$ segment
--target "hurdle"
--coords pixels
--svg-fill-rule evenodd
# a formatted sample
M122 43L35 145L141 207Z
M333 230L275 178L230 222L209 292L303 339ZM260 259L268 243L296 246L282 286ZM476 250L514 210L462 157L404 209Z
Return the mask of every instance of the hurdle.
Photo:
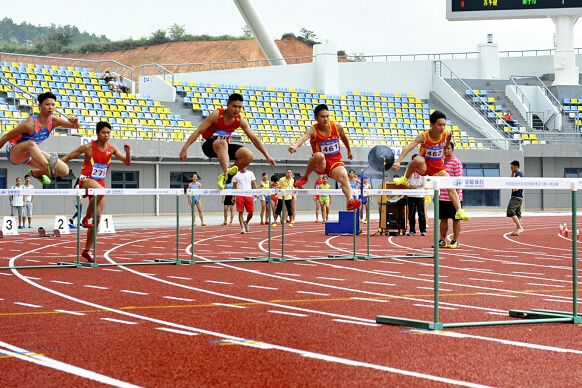
M578 314L577 299L578 282L577 277L578 270L577 263L577 239L572 237L572 287L573 303L571 312L538 309L524 310L511 310L507 313L509 317L526 319L445 323L439 321L439 254L438 235L439 203L439 188L494 190L503 189L537 189L570 190L572 199L572 221L573 229L577 231L577 186L582 184L582 180L578 179L557 178L553 179L543 178L523 178L449 177L429 177L426 187L434 189L434 222L435 226L434 251L434 275L433 280L434 294L433 321L427 321L398 317L378 315L375 319L377 323L431 330L442 330L446 328L485 326L526 324L539 323L555 323L559 322L581 324L582 320L582 314Z
M78 226L77 231L77 253L75 262L59 262L56 264L34 265L18 266L6 266L0 267L0 270L9 269L43 268L72 267L80 267L84 264L80 262L80 229ZM77 206L80 204L80 197L84 194L84 190L74 189L32 189L26 191L26 195L43 196L76 196ZM2 196L23 195L23 191L15 189L2 189L0 192L0 197ZM80 219L77 220L79 226Z
M180 224L179 218L180 214L180 197L184 193L183 189L149 189L88 189L87 194L94 197L92 198L95 212L97 208L97 196L102 195L116 196L129 195L170 195L176 197L176 260L160 259L156 259L151 262L105 263L97 263L97 232L98 226L95 218L94 221L95 224L93 230L94 244L93 251L94 263L80 263L84 267L128 266L147 265L164 264L174 264L176 265L184 263L180 258L180 250L179 248L180 234L179 228ZM80 246L78 250L80 251Z

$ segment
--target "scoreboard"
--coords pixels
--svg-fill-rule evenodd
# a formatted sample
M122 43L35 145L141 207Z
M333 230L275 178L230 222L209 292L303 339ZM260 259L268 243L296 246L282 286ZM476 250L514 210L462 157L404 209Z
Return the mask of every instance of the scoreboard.
M582 0L447 0L447 20L472 20L526 18L541 18L564 15L582 16Z

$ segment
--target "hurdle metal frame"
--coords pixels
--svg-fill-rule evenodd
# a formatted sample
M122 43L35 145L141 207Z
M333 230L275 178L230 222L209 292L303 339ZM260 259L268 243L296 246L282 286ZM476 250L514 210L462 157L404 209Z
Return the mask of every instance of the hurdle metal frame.
M542 323L555 323L560 322L581 324L582 320L582 314L578 314L577 300L578 284L577 275L578 271L577 262L577 241L576 237L577 225L577 186L582 183L582 180L577 179L557 178L553 179L543 178L479 178L457 177L432 177L427 179L427 188L432 186L434 190L434 222L435 226L434 249L434 317L433 321L427 321L398 317L378 315L375 322L386 324L432 330L442 330L446 328L523 324ZM439 322L439 253L438 236L439 204L439 188L468 189L537 189L572 190L572 222L574 234L572 241L572 273L573 301L572 312L568 312L538 309L533 309L529 311L521 310L510 310L507 316L517 318L525 318L527 319L446 323Z
M30 190L8 189L2 189L0 192L0 196L23 195L46 196L76 196L77 206L80 206L80 198L83 194L85 190L73 189L34 189ZM6 266L0 267L0 270L9 269L43 268L74 267L80 268L83 263L80 262L80 219L78 216L77 221L77 255L76 262L59 262L56 264L32 265L12 266Z

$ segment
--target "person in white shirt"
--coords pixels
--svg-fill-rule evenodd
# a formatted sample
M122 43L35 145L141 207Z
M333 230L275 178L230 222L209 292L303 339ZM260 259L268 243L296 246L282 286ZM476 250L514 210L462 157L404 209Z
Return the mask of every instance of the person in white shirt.
M33 201L34 195L25 195L24 198L23 217L23 221L22 225L24 228L27 218L28 220L28 228L31 228L31 224L33 209ZM34 190L34 186L30 182L30 175L26 174L25 177L25 182L23 188L24 189Z
M424 195L408 195L408 202L409 236L412 236L416 234L415 223L416 225L416 213L418 213L419 223L419 228L422 236L426 236L426 220L424 202ZM424 177L416 172L414 172L409 180L409 187L412 189L419 190L424 189ZM418 154L412 155L412 160L419 155Z
M241 228L241 235L249 231L249 223L253 216L254 210L254 199L252 195L251 196L237 195L236 198L236 205L239 216L239 221ZM257 188L256 183L256 178L253 172L247 170L245 166L239 170L239 171L232 179L233 189L240 189L245 190ZM243 217L245 209L247 212L247 217L245 222Z
M19 221L18 225L18 229L23 229L24 227L23 211L24 201L23 195L12 195L8 198L10 198L11 213L11 217L14 217L17 213ZM12 186L12 190L23 190L22 182L22 178L18 177L16 179L16 184Z

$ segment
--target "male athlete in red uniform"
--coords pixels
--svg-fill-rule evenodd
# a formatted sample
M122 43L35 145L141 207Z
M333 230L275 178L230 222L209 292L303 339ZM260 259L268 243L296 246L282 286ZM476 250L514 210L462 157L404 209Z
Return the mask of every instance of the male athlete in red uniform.
M105 188L105 180L110 164L111 158L113 155L127 166L131 164L130 146L124 142L124 147L125 155L123 155L117 147L109 143L111 132L111 127L109 123L101 121L96 126L97 140L91 142L83 145L61 159L64 163L84 153L84 161L79 179L79 188L86 189L92 188L97 189ZM97 218L94 214L94 202L91 195L89 198L89 203L86 214L82 221L83 226L89 228L86 242L85 249L81 255L89 262L94 262L94 258L91 256L90 251L94 244L94 237L92 229L94 225L93 219L99 225L100 218L104 208L105 202L105 196L99 195L97 198Z
M448 146L450 142L452 134L450 130L446 129L446 117L444 113L435 110L430 116L430 129L420 134L408 145L403 149L397 161L395 161L392 167L394 171L398 171L403 158L411 151L420 145L419 155L412 160L408 166L404 177L394 179L394 183L401 185L407 185L411 176L415 172L423 176L449 176L444 165L444 151ZM456 210L455 219L469 220L469 217L461 206L458 192L454 189L447 189L451 200Z
M308 182L309 175L314 171L320 174L327 175L341 184L341 188L347 200L347 210L355 210L361 206L361 200L352 198L352 191L350 186L347 172L341 159L340 140L341 139L348 151L348 160L353 158L348 139L341 125L330 120L328 107L324 104L320 104L314 110L316 123L305 132L296 142L293 146L289 147L289 152L294 153L304 143L309 139L311 144L313 153L312 157L309 159L305 174L299 181L295 182L296 187L301 188L304 184Z
M230 143L231 135L236 129L241 128L253 144L265 157L268 163L272 166L276 164L275 160L269 156L264 146L259 139L254 133L246 121L240 114L244 101L243 96L237 93L233 93L229 97L226 108L217 109L209 115L189 138L180 153L180 160L184 162L187 160L187 148L200 136L202 136L202 149L205 155L210 158L217 158L220 165L224 173L219 175L217 184L220 189L224 189L226 185L238 171L249 165L253 159L253 153L247 148L241 145ZM229 167L231 158L236 160L233 166Z
M38 145L48 138L54 129L58 127L73 128L80 128L79 119L73 116L66 118L52 117L56 106L56 96L50 91L37 96L39 113L31 116L27 119L23 120L20 124L0 138L0 149L8 142L6 153L8 161L14 165L26 164L33 168L27 173L45 185L49 185L51 181L47 174L54 177L67 175L69 171L67 164L60 163L57 153L49 154L40 150Z

